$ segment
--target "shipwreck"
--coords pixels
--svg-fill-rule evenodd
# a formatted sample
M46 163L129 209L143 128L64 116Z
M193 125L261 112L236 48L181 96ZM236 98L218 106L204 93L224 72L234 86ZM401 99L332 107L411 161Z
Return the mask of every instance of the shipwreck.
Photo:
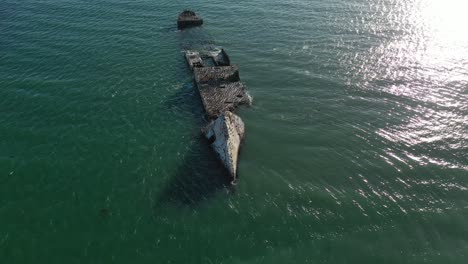
M251 96L247 93L246 86L241 81L238 67L231 64L231 60L224 49L216 47L210 47L199 50L186 50L185 55L188 65L194 76L194 82L201 98L208 122L208 124L202 131L221 162L226 169L233 183L237 180L237 172L238 158L241 144L245 136L245 127L241 118L234 113L237 107L244 105L250 105L252 101ZM189 11L185 10L181 15Z
M184 29L190 27L201 26L203 23L203 19L200 17L196 15L196 13L190 10L184 10L179 16L177 21L178 29Z

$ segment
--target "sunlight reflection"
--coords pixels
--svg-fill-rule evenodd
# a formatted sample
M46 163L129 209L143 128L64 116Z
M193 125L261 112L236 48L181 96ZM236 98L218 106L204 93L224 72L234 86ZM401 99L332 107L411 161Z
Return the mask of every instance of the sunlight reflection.
M405 161L422 165L433 164L445 167L468 169L468 165L461 154L468 138L468 34L465 29L468 24L468 0L391 0L377 3L369 1L373 15L372 25L368 26L370 36L379 36L379 43L364 52L359 52L345 59L345 63L352 63L354 72L346 73L357 79L359 88L366 91L372 91L367 96L373 96L375 91L398 105L388 113L387 122L391 120L387 126L376 131L378 135L402 148L397 151ZM380 33L394 32L390 38L381 38ZM390 160L395 160L391 150L386 153ZM407 116L402 120L397 117Z
M427 0L421 2L420 11L425 22L429 27L429 29L434 37L442 39L446 42L463 41L468 40L468 34L466 34L466 25L468 25L468 16L465 14L468 9L468 1L464 0L433 0L429 1Z
M468 25L468 16L465 14L468 9L468 1L464 0L437 0L427 1L421 1L420 7L420 21L413 21L422 25L421 31L421 35L427 37L426 45L426 56L423 56L423 61L429 65L444 67L443 63L449 63L447 70L452 69L455 62L461 62L468 57L468 35L466 32L466 25Z

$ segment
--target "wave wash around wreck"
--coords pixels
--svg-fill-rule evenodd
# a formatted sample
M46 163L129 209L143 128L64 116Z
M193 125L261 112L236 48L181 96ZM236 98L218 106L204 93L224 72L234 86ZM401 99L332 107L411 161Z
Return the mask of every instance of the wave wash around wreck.
M206 115L209 121L208 125L202 130L219 159L227 170L234 184L237 179L237 166L240 147L245 135L245 127L241 118L232 112L240 105L250 105L252 101L246 90L245 86L240 79L238 66L232 65L230 59L224 49L211 46L201 48L197 50L191 49L185 50L185 57L190 68L194 75L194 81L200 95ZM186 10L179 15L178 24L179 29L202 25L197 21L202 19L192 11ZM195 21L181 27L179 22L182 21ZM188 13L193 19L187 17Z

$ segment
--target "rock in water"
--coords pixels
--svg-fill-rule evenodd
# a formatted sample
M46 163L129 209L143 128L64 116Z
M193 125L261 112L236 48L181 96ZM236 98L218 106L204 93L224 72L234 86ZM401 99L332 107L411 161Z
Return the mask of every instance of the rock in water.
M205 135L210 142L212 147L217 154L219 158L228 171L233 181L235 181L237 177L237 167L240 144L244 137L245 127L241 118L229 111L226 111L215 120L208 125L205 130Z

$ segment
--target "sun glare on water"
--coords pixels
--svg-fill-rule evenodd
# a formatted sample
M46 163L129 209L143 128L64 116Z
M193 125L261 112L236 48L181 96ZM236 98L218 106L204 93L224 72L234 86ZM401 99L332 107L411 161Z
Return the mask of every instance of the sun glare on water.
M379 39L378 45L372 47L367 51L345 61L354 65L350 72L358 81L359 89L382 92L389 95L398 107L388 112L388 116L394 116L402 111L406 112L406 117L377 130L377 134L390 141L407 147L405 158L423 164L430 163L468 170L468 164L459 160L453 160L439 155L440 151L450 150L453 154L463 150L468 135L467 124L468 96L468 0L392 0L381 4L373 3L375 19L372 25L376 32L382 32L386 36ZM391 35L387 32L397 32Z
M422 21L426 26L427 33L440 40L447 42L451 42L468 41L468 33L467 29L468 21L468 0L427 0L420 2L420 10Z

